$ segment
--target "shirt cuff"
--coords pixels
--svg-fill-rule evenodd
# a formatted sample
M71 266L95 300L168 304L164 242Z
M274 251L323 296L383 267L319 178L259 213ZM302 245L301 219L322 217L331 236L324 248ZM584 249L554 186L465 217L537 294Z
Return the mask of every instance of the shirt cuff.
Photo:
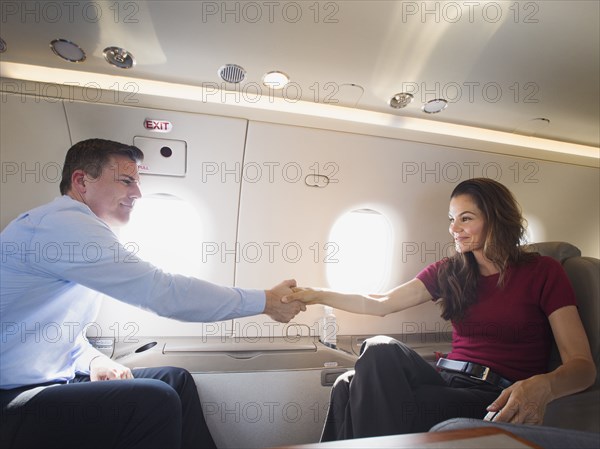
M242 299L241 310L239 310L239 317L251 316L261 314L263 313L266 305L266 295L264 290L252 289L236 289L240 295Z
M90 364L93 359L100 356L105 356L104 354L93 347L94 346L89 345L76 359L74 364L75 372L80 374L90 375Z

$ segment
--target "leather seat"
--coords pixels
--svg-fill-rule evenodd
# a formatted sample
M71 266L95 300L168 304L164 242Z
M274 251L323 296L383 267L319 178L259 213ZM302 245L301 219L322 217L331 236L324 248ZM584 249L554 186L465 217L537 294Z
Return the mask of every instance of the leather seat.
M592 354L597 370L597 375L595 384L585 391L556 400L548 405L543 425L547 426L596 432L600 432L600 260L592 257L582 257L579 249L569 243L561 242L544 242L529 245L528 249L538 252L543 255L552 257L561 262L572 284L577 298L579 313L589 340ZM556 347L551 362L550 369L554 369L561 362Z
M553 258L561 262L573 286L577 299L579 312L589 341L594 362L597 368L596 383L585 391L555 400L548 405L544 419L543 426L517 425L490 422L465 418L457 418L443 422L433 427L430 431L440 431L493 426L502 428L522 437L546 449L579 448L598 448L600 439L600 259L581 256L580 250L573 245L563 242L546 242L529 245L528 249ZM554 370L560 363L560 358L555 346L549 368Z

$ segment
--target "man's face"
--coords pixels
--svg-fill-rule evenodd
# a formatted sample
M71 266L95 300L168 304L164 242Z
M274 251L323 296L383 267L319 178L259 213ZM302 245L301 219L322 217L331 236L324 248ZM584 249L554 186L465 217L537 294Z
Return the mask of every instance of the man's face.
M139 187L139 176L137 164L126 156L116 155L111 157L109 161L98 178L92 178L85 174L85 184L86 190L83 196L84 201L96 215L112 227L119 227L128 223L136 199L142 196Z

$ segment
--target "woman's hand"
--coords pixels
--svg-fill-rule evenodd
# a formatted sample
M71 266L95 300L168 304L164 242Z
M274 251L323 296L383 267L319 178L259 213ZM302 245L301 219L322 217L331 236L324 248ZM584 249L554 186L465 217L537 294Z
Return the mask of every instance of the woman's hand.
M533 376L525 380L517 382L502 392L498 398L488 408L488 412L498 412L492 421L516 423L538 424L542 423L547 404L555 399L584 390L593 384L596 378L596 369L590 349L589 343L576 307L572 306L566 306L556 310L548 317L561 358L562 364L549 373Z
M519 381L504 390L499 396L487 409L490 412L498 412L493 419L494 422L505 422L519 424L533 424L540 425L543 421L546 408L552 397L550 382L546 375L537 375L525 380Z
M299 301L305 304L315 304L322 303L323 299L323 295L325 291L317 289L306 287L293 287L292 289L293 293L287 295L282 298L282 302L286 303L290 303L294 301Z
M265 291L266 298L265 307L263 312L278 322L287 323L297 315L301 311L306 311L306 305L300 302L292 302L288 303L282 300L283 297L292 293L292 288L296 286L296 281L292 279L290 280L285 280L271 289Z

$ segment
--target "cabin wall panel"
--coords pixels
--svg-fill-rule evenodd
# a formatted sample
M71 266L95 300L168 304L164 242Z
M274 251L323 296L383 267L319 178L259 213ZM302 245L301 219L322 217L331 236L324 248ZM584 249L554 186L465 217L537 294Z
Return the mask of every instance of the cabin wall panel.
M390 274L384 289L409 280L428 264L446 255L451 245L447 229L448 196L457 182L475 176L489 176L502 182L515 193L532 228L532 241L565 240L578 246L584 255L600 258L600 170L593 168L350 133L242 120L233 118L141 108L48 99L24 95L4 94L2 101L0 153L2 162L1 219L2 228L20 213L57 197L64 154L72 142L96 136L132 144L134 136L157 137L187 141L188 160L186 177L142 175L143 194L166 193L188 200L204 219L203 238L217 253L198 253L198 276L216 283L251 288L267 288L287 278L295 278L300 285L327 287L326 266L335 256L327 247L331 227L343 213L359 208L373 208L387 216L394 233ZM317 333L323 307L313 306L294 320L300 327L272 323L264 316L213 324L184 324L154 316L107 298L98 320L104 335L131 336L132 328L136 335L196 335L287 336ZM435 305L427 304L383 318L359 316L337 311L340 334L433 332L448 330ZM155 134L143 128L143 121L148 118L172 121L174 130L167 134ZM329 175L330 183L324 188L306 186L305 177L316 174ZM167 230L156 238L169 237Z
M70 147L71 143L62 102L55 99L46 99L32 96L2 93L0 108L0 155L2 175L0 190L0 229L4 229L8 223L27 210L41 205L60 195L59 187L65 151Z
M235 248L239 199L239 182L223 182L222 173L230 169L230 177L234 180L236 168L242 164L247 121L238 119L122 106L74 102L67 102L66 107L73 143L91 137L104 138L132 144L135 136L185 141L187 145L187 172L184 177L141 174L141 189L144 196L159 194L173 195L188 202L199 214L202 220L202 245L195 248L197 265L193 273L206 280L223 285L234 285L235 255L208 257L208 250L217 247L231 250ZM220 335L229 333L230 321L215 324L183 323L160 317L106 297L103 307L97 320L104 334L130 339L134 335ZM146 119L172 122L172 130L168 133L157 133L145 129L143 124ZM162 229L157 232L156 239L168 239L170 230ZM190 251L192 247L181 247L180 252Z
M267 372L194 373L207 424L218 447L243 448L278 447L284 445L312 443L319 440L330 399L330 387L321 386L321 370L287 370ZM243 390L237 387L244 384Z
M527 218L531 217L540 240L562 240L575 244L587 255L598 257L599 235L599 173L597 169L390 139L274 124L250 122L246 147L245 165L274 167L273 177L243 179L239 225L239 243L242 248L267 247L275 248L272 260L266 250L258 259L255 253L241 254L235 281L241 285L257 287L287 278L295 278L300 285L328 288L324 248L329 241L329 232L337 219L351 209L374 208L388 217L394 233L390 276L384 290L408 281L427 265L451 253L452 245L448 229L448 200L454 186L462 180L477 176L486 176L500 181L515 193ZM438 308L432 304L424 305L385 317L368 317L337 311L339 334L403 333L447 331L450 325L440 320ZM235 321L234 332L277 336L290 331L265 319L254 317ZM322 311L322 306L310 306L308 312L296 317L295 322L302 324L302 332L316 332ZM322 173L333 173L333 181L324 188L308 187L303 176L313 174L318 167ZM281 250L287 245L302 251L291 252L286 256ZM290 167L288 175L282 171L285 166ZM301 169L303 177L293 174ZM316 258L316 247L321 250Z

